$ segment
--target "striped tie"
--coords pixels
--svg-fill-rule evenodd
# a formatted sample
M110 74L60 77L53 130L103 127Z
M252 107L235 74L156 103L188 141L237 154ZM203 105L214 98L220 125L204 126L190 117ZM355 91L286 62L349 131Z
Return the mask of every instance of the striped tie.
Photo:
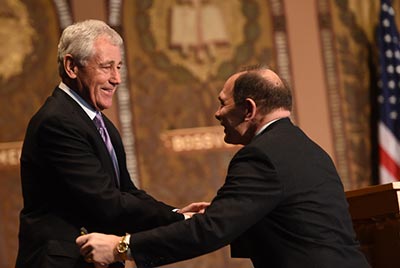
M107 130L104 123L102 116L100 112L96 112L96 116L93 120L104 142L111 157L116 175L117 180L116 183L119 188L119 167L118 162L115 151L112 144Z

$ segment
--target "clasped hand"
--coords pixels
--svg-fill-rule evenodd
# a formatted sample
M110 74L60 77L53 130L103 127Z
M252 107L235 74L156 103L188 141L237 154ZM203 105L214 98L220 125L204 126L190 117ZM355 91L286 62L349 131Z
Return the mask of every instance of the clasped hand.
M206 208L211 204L208 202L194 202L176 211L185 215L187 216L184 218L190 218L195 214L200 213L204 213Z
M118 236L113 235L109 235L98 233L91 233L84 235L80 236L76 239L76 243L80 248L80 252L87 262L93 262L95 265L95 267L108 267L109 264L119 261L122 261L121 256L117 253L116 248L119 242L122 238ZM206 208L211 204L208 202L196 202L188 205L176 211L187 216L184 218L191 218L195 214L200 213L204 213ZM132 260L131 256L127 257Z

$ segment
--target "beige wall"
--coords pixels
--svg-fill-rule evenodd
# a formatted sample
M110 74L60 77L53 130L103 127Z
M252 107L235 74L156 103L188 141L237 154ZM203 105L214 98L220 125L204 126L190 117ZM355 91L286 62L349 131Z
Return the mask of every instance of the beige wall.
M295 106L297 123L302 129L334 158L331 129L330 123L325 80L323 70L322 55L320 46L316 4L314 0L284 0L286 14L289 48L291 58L294 96L296 101Z

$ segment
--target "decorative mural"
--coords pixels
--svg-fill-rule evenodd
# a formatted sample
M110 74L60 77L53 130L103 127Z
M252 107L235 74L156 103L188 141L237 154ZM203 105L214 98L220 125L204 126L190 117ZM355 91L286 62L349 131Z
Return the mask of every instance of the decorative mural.
M125 40L127 77L131 105L132 127L135 139L136 158L138 170L138 180L141 187L156 197L178 207L194 201L208 201L215 196L217 189L223 184L228 163L238 147L226 145L223 141L223 130L213 115L219 104L217 97L226 79L245 65L264 63L275 69L288 67L288 62L279 67L277 60L275 30L285 37L284 23L275 28L274 22L276 17L282 18L282 6L279 1L269 1L253 0L246 1L232 0L228 1L204 0L145 0L123 2L121 21L123 35ZM231 260L229 248L224 249L193 260L171 265L175 267L252 267L248 260ZM286 53L286 41L281 38L279 43ZM120 110L121 116L125 112Z
M57 14L51 1L46 0L1 0L0 9L0 64L0 180L0 267L14 267L18 243L17 239L18 229L18 218L22 205L22 199L19 174L19 163L20 151L27 123L30 118L58 82L56 52L59 33Z

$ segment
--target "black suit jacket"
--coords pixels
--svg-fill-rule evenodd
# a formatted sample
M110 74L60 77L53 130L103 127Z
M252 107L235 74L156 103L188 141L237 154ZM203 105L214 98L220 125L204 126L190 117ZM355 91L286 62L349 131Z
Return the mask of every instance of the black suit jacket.
M143 230L184 219L182 215L172 212L173 208L154 199L143 191L136 188L132 182L126 166L126 159L120 135L114 125L103 115L106 125L118 159L120 171L120 190L116 187L114 170L111 158L101 137L94 124L85 112L73 99L57 87L53 93L31 120L27 129L21 156L21 175L24 204L20 217L19 248L16 267L20 268L39 267L85 267L75 243L80 227L84 227L90 232L99 232L121 234Z
M253 139L251 143L239 150L230 163L225 183L220 189L204 215L195 215L192 219L136 234L131 237L131 248L138 267L153 267L194 257L210 252L231 243L232 256L250 258L256 268L311 268L322 267L359 268L368 267L368 263L359 249L359 245L356 241L342 184L333 163L327 154L286 118L273 123L264 131Z

